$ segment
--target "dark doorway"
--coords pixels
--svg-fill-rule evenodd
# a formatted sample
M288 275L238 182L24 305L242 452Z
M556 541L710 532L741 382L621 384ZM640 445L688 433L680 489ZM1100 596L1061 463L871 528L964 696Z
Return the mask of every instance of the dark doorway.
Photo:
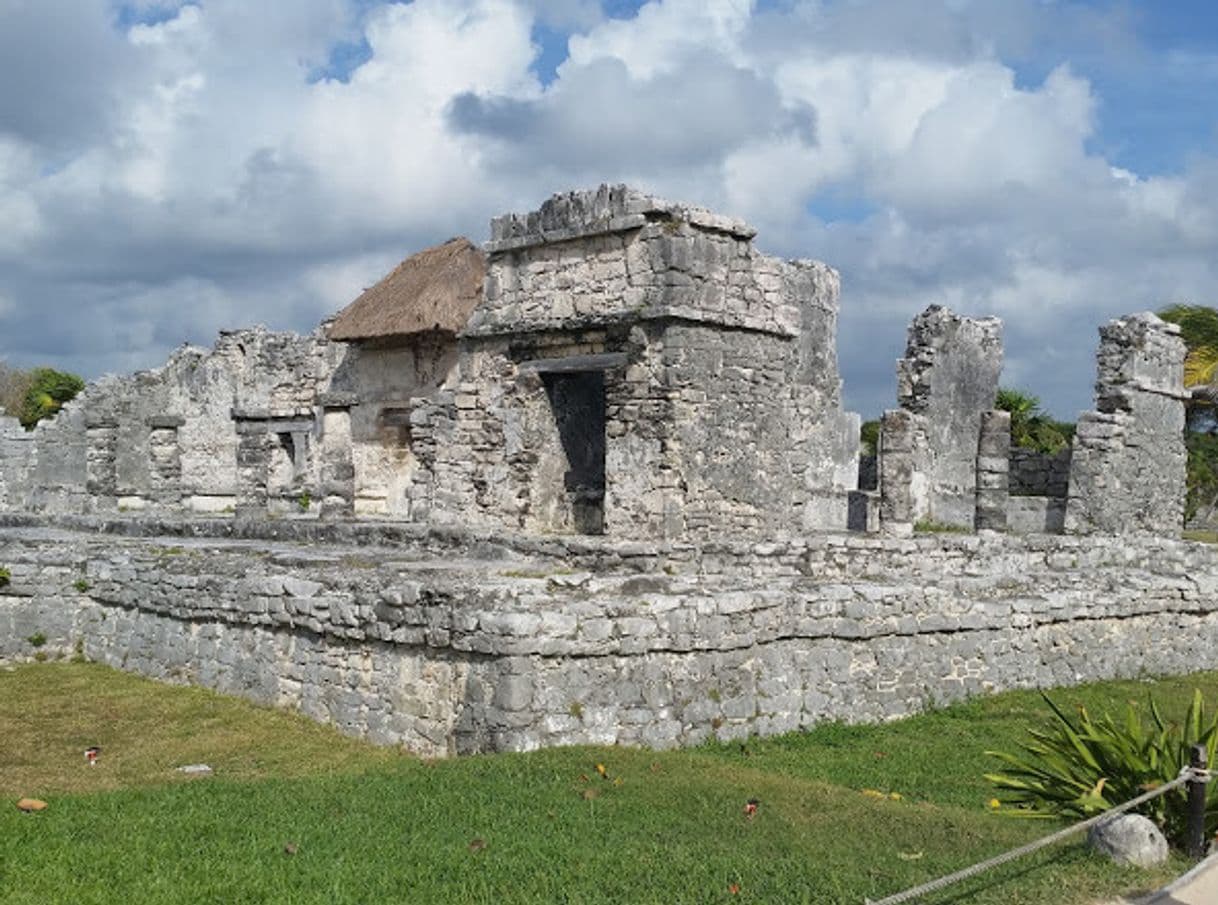
M583 534L600 534L604 532L606 419L604 373L600 371L542 373L542 377L567 465L563 478L564 490L568 500L574 529Z

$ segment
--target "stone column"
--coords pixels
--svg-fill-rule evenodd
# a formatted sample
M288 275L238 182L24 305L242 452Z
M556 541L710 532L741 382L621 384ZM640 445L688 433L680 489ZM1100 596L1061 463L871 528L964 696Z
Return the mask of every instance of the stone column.
M27 477L33 445L33 435L22 428L18 419L5 414L4 410L0 407L0 509L10 508L19 508L24 501L23 491L28 486Z
M86 423L86 490L91 496L113 498L117 497L117 450L118 428L117 421L106 418L91 418Z
M321 458L320 468L322 498L321 518L339 518L354 516L355 478L351 421L351 408L358 402L354 394L323 394L318 400L322 410Z
M934 522L968 528L975 521L976 467L981 415L993 407L1002 365L1001 322L995 318L974 319L958 315L943 306L932 305L914 319L909 328L905 357L897 362L898 405L922 419L913 466L924 485L915 501L914 520L926 518Z
M263 518L268 512L268 482L271 460L271 435L269 431L269 413L242 411L234 410L233 415L238 440L237 453L237 486L236 513L238 518Z
M976 469L977 475L975 529L1005 531L1007 527L1007 509L1009 493L1010 412L998 410L991 410L983 413L981 417Z
M1184 523L1186 452L1183 436L1187 395L1183 386L1183 364L1186 348L1177 327L1148 312L1111 321L1100 329L1101 342L1097 355L1096 411L1084 413L1077 423L1071 460L1065 527L1068 533L1150 533L1178 536Z
M154 502L164 505L178 505L182 498L182 480L179 429L185 422L180 416L154 416L148 420L149 429L150 493Z
M906 410L890 410L883 413L881 424L879 458L880 516L881 531L890 535L907 536L912 534L915 519L913 446L916 429L916 416Z

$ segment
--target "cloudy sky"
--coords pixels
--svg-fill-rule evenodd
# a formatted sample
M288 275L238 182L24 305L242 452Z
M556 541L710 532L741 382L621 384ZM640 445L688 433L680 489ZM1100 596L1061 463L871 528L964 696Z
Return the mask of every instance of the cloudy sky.
M1004 383L1038 393L1060 418L1090 407L1096 325L1111 316L1183 300L1218 304L1218 15L1208 0L1110 3L1043 0L420 0L404 4L368 0L0 0L0 358L17 365L54 364L91 377L158 365L182 341L208 344L221 327L254 324L308 330L409 253L461 233L484 241L491 215L533 208L554 191L620 181L745 217L761 230L757 243L768 253L825 260L842 273L841 355L848 405L868 417L893 404L893 369L910 318L931 302L1005 318L1007 346Z

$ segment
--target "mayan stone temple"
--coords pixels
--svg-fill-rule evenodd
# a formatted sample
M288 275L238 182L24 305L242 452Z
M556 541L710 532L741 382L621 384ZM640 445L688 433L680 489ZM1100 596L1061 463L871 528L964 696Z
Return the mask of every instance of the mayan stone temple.
M1009 416L993 407L1002 365L1002 324L933 306L913 320L875 455L860 455L859 416L843 410L836 347L839 275L822 262L777 260L758 251L744 222L618 186L556 195L534 212L497 217L482 247L460 238L412 256L308 336L251 328L223 333L212 349L181 347L161 369L99 380L32 433L0 414L0 613L0 661L32 657L29 636L45 636L44 653L74 653L168 681L193 682L306 713L350 732L432 756L588 742L665 746L788 731L825 719L876 720L990 689L1218 667L1218 560L1209 547L1181 540L1185 491L1183 346L1175 327L1143 313L1101 326L1095 410L1081 415L1072 449L1050 457L1011 447Z

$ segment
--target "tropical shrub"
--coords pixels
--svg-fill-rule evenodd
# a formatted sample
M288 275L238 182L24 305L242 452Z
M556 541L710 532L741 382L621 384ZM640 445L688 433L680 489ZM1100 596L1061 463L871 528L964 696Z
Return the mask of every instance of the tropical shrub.
M1218 434L1191 432L1185 434L1187 453L1187 474L1186 523L1198 519L1201 524L1211 524L1218 510Z
M1031 740L1022 744L1023 753L986 752L1005 763L1005 771L985 775L997 787L1002 810L1015 816L1080 819L1096 815L1176 778L1188 763L1192 744L1206 745L1209 761L1213 765L1218 739L1218 719L1207 718L1201 692L1197 690L1181 723L1166 722L1152 698L1149 702L1149 721L1140 716L1131 701L1122 719L1106 713L1094 719L1082 706L1073 720L1046 695L1041 694L1055 716L1050 728L1030 731ZM1172 844L1183 848L1187 818L1187 786L1181 786L1135 809L1157 823ZM1218 830L1218 782L1207 786L1206 837Z
M1010 412L1011 443L1015 446L1049 454L1055 453L1068 447L1072 441L1075 425L1054 420L1042 408L1040 399L1034 395L1015 389L1001 388L997 391L994 408Z
M77 375L45 367L34 369L30 374L30 384L26 391L18 417L24 427L29 431L43 418L54 416L66 402L75 397L85 386L84 381Z

